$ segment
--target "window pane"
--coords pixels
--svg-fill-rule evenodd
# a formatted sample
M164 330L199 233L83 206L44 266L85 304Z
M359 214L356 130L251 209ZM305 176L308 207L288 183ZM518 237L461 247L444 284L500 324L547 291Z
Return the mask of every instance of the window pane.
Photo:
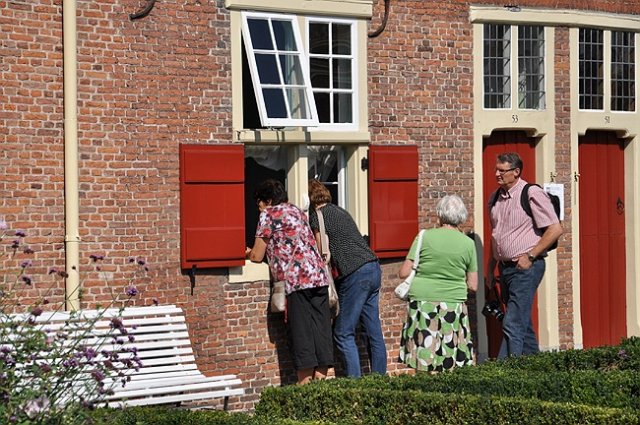
M311 76L310 76L312 87L317 88L329 88L329 59L319 58L310 58L310 70Z
M286 88L287 98L290 106L291 118L298 119L303 119L309 117L308 103L306 97L304 89L300 88Z
M340 205L339 201L340 195L340 187L344 190L345 182L341 180L341 174L344 175L344 173L340 173L340 164L341 148L337 146L323 146L311 145L309 148L309 154L308 158L309 170L308 175L309 179L316 179L325 185L331 194L332 199L332 203L345 207L347 205Z
M291 51L298 51L295 41L292 25L290 21L273 20L272 22L273 28L276 44L278 50Z
M324 123L331 123L330 117L331 119L330 110L330 93L315 92L314 95L319 122Z
M635 34L631 32L616 31L612 31L611 38L611 109L615 111L635 111Z
M603 73L604 61L604 52L603 31L598 29L584 28L579 29L579 109L603 109L603 103L604 81Z
M522 26L518 28L519 35L518 38L518 83L519 107L526 109L542 109L545 107L544 74L544 28L541 26Z
M329 42L328 31L329 25L324 23L309 23L309 49L310 53L317 54L329 54Z
M510 69L510 51L511 47L510 32L510 25L505 25L484 24L483 60L484 70L484 106L487 108L506 108L510 106L510 86L511 82Z
M332 24L332 53L338 55L351 55L351 29L349 25L337 24Z
M244 11L242 15L242 35L246 49L247 63L255 94L255 102L262 127L318 126L312 89L307 68L309 59L304 51L300 49L305 45L301 41L297 18L292 15L259 13ZM260 46L263 48L259 50L254 47ZM255 125L249 128L259 128ZM247 109L243 107L243 112Z
M281 89L273 89L265 88L263 90L263 94L267 115L270 118L287 118L287 113L283 93Z
M313 22L309 21L310 46L310 65L311 81L319 117L319 122L329 124L354 123L354 97L353 90L356 86L355 79L356 77L352 71L355 64L354 49L352 42L354 27L354 23L336 22Z
M251 18L247 20L248 24L249 31L251 35L251 39L254 49L267 50L273 50L273 45L271 39L271 35L269 29L268 21L264 19L255 19Z
M281 68L283 73L284 83L288 85L304 85L304 79L299 58L299 57L291 55L280 55Z
M344 93L337 93L334 97L334 112L335 122L342 123L349 123L353 122L352 112L353 108L352 101L352 95Z
M280 84L280 74L277 67L275 55L267 54L256 54L255 56L258 73L261 84Z
M333 88L341 88L350 89L352 80L351 75L351 59L333 59L333 77L334 75L333 84Z

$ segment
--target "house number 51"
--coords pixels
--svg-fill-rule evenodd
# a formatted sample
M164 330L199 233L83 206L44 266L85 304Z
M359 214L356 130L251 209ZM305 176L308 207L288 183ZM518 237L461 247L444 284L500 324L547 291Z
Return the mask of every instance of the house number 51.
M604 119L605 123L609 124L611 121L610 116L604 116Z

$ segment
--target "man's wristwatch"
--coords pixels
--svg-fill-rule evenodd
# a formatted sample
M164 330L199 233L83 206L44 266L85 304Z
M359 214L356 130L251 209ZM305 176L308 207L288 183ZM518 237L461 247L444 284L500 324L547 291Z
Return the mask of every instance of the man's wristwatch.
M527 256L529 261L532 263L536 260L536 256L534 256L530 253L528 253Z

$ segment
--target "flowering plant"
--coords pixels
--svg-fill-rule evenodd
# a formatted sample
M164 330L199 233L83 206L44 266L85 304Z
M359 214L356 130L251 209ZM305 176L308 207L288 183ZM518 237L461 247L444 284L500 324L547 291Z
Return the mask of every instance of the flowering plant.
M36 284L28 272L33 263L29 258L19 262L20 266L17 273L0 273L0 423L31 423L64 424L87 423L88 411L101 403L107 395L111 394L115 385L125 385L129 380L127 371L140 368L141 362L135 348L127 345L135 339L123 324L121 317L123 309L138 293L138 289L131 284L120 294L115 294L110 305L90 312L62 312L62 304L56 309L47 298L54 285L44 291L45 295L38 299L24 310L16 293L28 286L33 288ZM5 264L18 254L28 256L35 252L23 243L27 235L21 231L13 231L13 238L9 244L2 243L8 233L8 225L0 218L0 246L6 249L0 252L0 264ZM48 274L60 278L68 277L65 271L51 268ZM99 272L102 256L93 254L90 258ZM145 261L141 259L129 259L133 263L147 272Z

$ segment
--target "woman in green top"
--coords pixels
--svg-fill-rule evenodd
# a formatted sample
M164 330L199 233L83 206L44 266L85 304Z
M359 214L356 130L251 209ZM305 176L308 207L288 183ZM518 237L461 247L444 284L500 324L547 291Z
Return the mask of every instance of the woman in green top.
M424 232L420 253L416 253L417 236L399 272L399 276L402 280L409 275L414 264L414 259L419 255L418 267L409 292L408 315L402 331L401 339L400 360L416 370L435 372L452 369L457 366L469 365L473 363L473 349L467 307L465 303L468 291L477 291L477 257L474 241L461 232L459 226L466 221L468 214L462 199L456 195L447 195L439 201L436 208L438 227Z

